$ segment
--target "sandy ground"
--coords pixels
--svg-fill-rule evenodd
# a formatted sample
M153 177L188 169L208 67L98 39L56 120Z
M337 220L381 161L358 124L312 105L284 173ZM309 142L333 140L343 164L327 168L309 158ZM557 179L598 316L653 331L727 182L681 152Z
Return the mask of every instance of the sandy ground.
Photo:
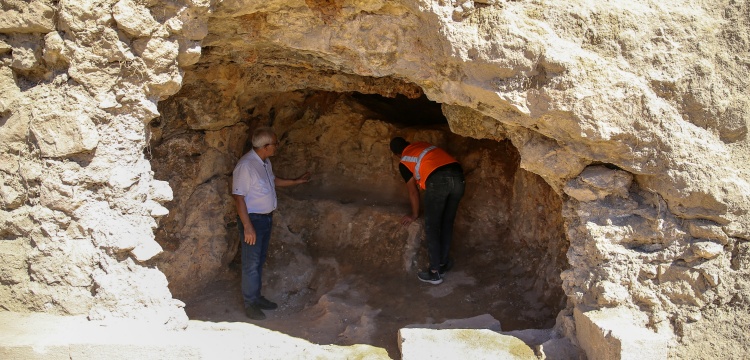
M532 282L510 277L511 269L468 269L458 261L439 286L420 282L415 275L388 275L346 271L335 279L326 279L328 289L321 295L320 290L294 294L263 294L268 298L279 303L279 308L273 311L266 311L267 319L258 321L248 319L244 314L240 292L240 272L238 268L229 268L198 296L185 300L187 313L190 319L217 322L249 322L262 327L323 345L330 344L338 345L367 344L386 349L391 358L401 359L398 347L398 330L409 325L439 323L452 319L464 319L487 314L500 321L503 331L552 328L558 309L547 304L541 304L529 296Z

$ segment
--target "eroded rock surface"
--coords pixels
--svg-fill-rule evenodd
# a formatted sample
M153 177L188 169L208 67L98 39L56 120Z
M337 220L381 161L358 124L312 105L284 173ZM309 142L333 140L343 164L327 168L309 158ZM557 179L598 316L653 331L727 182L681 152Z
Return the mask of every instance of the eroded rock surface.
M198 16L207 13L209 4L190 1L161 7L157 15L146 7L155 5L128 1L4 1L0 31L3 93L0 124L2 185L0 192L3 208L0 214L3 255L12 256L13 271L9 271L0 286L4 309L16 311L40 311L67 314L88 314L91 319L114 317L140 318L173 327L184 327L187 321L181 302L171 297L165 276L148 262L163 251L153 238L158 218L168 213L162 204L171 200L171 192L163 190L163 182L155 179L143 152L147 147L145 123L158 115L156 101L177 92L181 85L181 73L176 58L180 53L177 44L185 38L182 33L165 24L189 9ZM136 20L150 17L151 33L134 32L133 28L145 28Z

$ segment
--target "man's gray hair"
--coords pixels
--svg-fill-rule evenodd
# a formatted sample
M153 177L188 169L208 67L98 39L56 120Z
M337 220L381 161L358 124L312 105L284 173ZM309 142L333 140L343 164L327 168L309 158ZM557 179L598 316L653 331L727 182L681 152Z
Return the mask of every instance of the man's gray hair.
M275 134L274 130L270 127L261 127L256 129L253 133L252 140L253 148L257 149L262 147L274 143L274 138L273 140Z

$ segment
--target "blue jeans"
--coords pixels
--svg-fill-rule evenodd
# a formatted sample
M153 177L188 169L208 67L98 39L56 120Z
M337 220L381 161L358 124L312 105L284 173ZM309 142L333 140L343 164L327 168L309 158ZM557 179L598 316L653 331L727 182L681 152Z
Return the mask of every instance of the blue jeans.
M424 197L425 208L424 212L425 220L425 228L428 252L430 263L430 270L438 271L441 264L446 264L448 260L450 247L452 240L454 222L459 203L464 194L465 188L465 180L461 170L437 170L427 179Z
M246 307L255 303L261 295L262 279L262 269L266 259L272 228L272 215L249 214L250 220L256 232L256 243L252 245L247 244L244 240L244 227L241 221L238 221L238 227L241 245L242 273L241 286L244 303Z

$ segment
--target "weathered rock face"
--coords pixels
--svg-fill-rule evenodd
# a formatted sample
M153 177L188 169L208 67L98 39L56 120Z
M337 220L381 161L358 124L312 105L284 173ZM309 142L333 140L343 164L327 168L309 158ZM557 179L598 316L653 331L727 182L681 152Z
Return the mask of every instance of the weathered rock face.
M161 229L179 230L160 237L167 256L181 257L190 248L223 255L231 228L184 238L169 237L209 223L228 225L232 215L221 202L227 195L227 174L254 114L303 121L320 117L295 113L296 108L274 107L247 112L271 95L301 90L417 96L421 93L441 104L453 133L480 139L509 140L518 152L520 167L535 176L518 171L517 193L539 176L562 198L570 268L562 277L568 306L558 319L558 330L575 339L573 307L630 307L645 312L653 329L675 335L670 356L682 357L707 334L724 334L726 326L748 326L748 241L750 237L750 153L747 134L750 106L746 93L750 80L750 6L743 1L651 2L434 1L169 1L0 1L0 90L1 251L0 296L6 309L156 318L175 324L183 311L167 290L165 277L154 264L160 249L153 232L173 196L162 181L155 180L149 162L185 163L187 178L164 177L173 189L195 189L197 199L213 199L205 210L187 209L183 216L166 221ZM163 135L145 125L160 115L156 103L177 93L201 95L173 98L160 110L166 114L172 106L193 133ZM149 135L184 150L185 157L170 159L147 146ZM713 354L747 354L750 350L711 339ZM521 214L532 214L539 206L523 203ZM544 255L555 260L561 247L551 246ZM280 129L293 133L292 124L272 124ZM179 205L191 205L189 198L179 197ZM520 240L523 227L510 232Z
M167 287L167 278L148 261L163 250L153 239L156 220L168 212L161 204L172 199L172 191L165 182L155 180L148 161L142 154L147 145L144 124L158 115L156 102L178 91L182 80L177 57L189 51L178 46L192 42L178 26L188 11L194 19L206 14L210 4L191 1L162 6L158 14L147 9L151 4L129 1L1 1L3 11L0 21L0 65L2 96L0 103L0 169L2 173L0 231L4 268L0 292L5 310L87 314L92 318L131 317L147 319L173 327L184 326L186 318L180 301L173 299Z

